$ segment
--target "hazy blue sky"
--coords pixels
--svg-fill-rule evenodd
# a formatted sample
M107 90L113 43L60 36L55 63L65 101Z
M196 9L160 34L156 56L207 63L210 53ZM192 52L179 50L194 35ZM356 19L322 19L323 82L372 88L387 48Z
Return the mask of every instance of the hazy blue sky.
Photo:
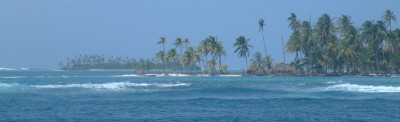
M241 35L248 37L254 48L252 52L263 51L261 34L258 30L258 20L263 17L266 21L265 32L265 37L267 44L267 50L277 62L283 62L281 39L282 35L286 43L290 32L287 19L291 12L295 12L300 20L312 20L313 24L322 13L327 13L335 19L343 14L350 15L357 26L361 25L366 20L380 20L385 10L390 9L400 18L400 0L276 0L272 1L262 0L200 0L196 1L190 0L0 0L0 67L56 68L58 67L58 62L80 54L104 54L108 56L126 56L138 58L147 58L154 57L154 53L161 49L160 45L155 44L161 36L166 36L168 43L166 48L173 48L172 43L178 37L189 38L192 46L196 46L200 41L210 35L217 36L223 42L227 52L227 56L225 60L231 69L242 68L245 64L243 59L239 59L233 52L234 48L232 46L236 38ZM288 62L293 59L293 55L287 54ZM400 24L395 23L393 28L398 28Z

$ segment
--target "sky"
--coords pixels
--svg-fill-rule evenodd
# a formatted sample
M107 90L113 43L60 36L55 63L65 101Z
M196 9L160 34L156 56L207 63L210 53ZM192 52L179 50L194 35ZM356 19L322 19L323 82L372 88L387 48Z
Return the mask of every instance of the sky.
M160 37L166 37L167 41L166 49L175 48L172 44L177 37L190 39L190 46L197 46L199 42L209 36L217 36L219 40L223 42L227 55L222 61L229 65L229 69L239 69L245 67L245 60L235 55L233 44L237 37L244 36L250 39L250 44L254 46L251 52L263 52L262 36L259 31L258 22L261 18L265 19L264 33L268 52L274 59L275 63L283 62L282 37L286 44L291 32L287 19L291 13L296 13L299 20L310 20L314 24L322 14L327 13L333 18L337 18L344 14L351 16L353 22L358 27L367 20L380 20L385 10L391 9L400 20L400 0L394 0L262 0L140 0L0 0L0 67L15 68L58 68L58 63L72 57L82 54L92 55L97 54L108 56L117 56L139 58L153 58L156 52L162 49L162 45L155 45ZM293 60L294 54L286 54L286 64ZM393 23L391 28L399 28L400 23Z

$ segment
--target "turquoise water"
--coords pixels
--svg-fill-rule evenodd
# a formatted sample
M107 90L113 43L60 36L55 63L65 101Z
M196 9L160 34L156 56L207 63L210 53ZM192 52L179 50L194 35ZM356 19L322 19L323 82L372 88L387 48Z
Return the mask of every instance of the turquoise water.
M400 78L347 77L129 77L123 74L129 74L133 71L31 71L0 71L0 121L175 121L296 121L400 121Z

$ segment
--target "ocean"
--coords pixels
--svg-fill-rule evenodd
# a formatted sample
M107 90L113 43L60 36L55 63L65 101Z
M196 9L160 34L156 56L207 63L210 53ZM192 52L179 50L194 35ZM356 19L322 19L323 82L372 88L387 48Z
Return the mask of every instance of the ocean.
M0 121L137 121L236 121L337 121L341 122L352 121L400 121L400 78L376 77L139 77L128 75L133 71L81 71L33 70L15 70L11 71L0 71Z

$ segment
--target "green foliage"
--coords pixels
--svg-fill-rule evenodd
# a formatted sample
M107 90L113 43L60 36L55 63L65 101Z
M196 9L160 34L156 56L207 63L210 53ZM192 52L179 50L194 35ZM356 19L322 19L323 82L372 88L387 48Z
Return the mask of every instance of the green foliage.
M371 74L369 73L383 74L400 73L400 64L399 60L400 52L400 30L398 29L391 31L391 22L397 20L392 11L388 10L382 18L382 21L367 21L362 24L361 29L354 26L350 16L343 15L337 19L336 24L328 14L323 14L318 20L315 26L312 28L310 22L304 21L301 24L296 15L293 12L288 19L290 28L292 29L292 33L286 45L286 51L290 53L296 53L296 59L291 63L296 69L296 73L303 73L303 71L309 74L318 74L322 73L327 74Z

